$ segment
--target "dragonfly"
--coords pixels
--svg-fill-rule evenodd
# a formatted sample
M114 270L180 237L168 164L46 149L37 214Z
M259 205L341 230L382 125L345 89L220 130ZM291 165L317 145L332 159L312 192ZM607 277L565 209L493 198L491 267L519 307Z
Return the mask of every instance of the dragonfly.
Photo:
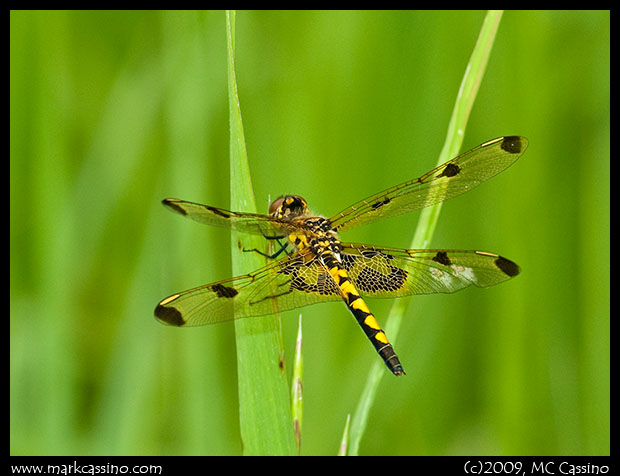
M258 250L252 250L271 258L269 264L251 273L204 285L168 296L156 305L154 316L164 324L181 327L206 325L242 318L268 315L313 304L334 301L344 302L390 371L397 377L405 373L397 354L363 298L388 298L437 293L452 293L471 286L488 287L507 281L521 273L516 263L497 254L483 251L444 249L402 249L341 241L338 234L356 227L430 206L465 193L508 168L523 154L529 142L522 136L506 136L490 140L458 156L422 175L361 200L329 218L310 213L305 199L296 195L281 196L271 203L268 215L238 212L173 198L165 198L162 203L168 209L200 223L227 228L240 232L262 236L280 247L272 255Z

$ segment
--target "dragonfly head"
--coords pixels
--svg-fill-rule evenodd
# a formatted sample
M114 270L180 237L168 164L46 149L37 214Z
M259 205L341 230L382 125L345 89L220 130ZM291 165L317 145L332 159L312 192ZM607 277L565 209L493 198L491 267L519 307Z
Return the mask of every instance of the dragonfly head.
M300 196L289 195L285 196L281 196L272 202L269 208L269 214L273 217L286 220L290 220L304 215L308 213L307 202Z

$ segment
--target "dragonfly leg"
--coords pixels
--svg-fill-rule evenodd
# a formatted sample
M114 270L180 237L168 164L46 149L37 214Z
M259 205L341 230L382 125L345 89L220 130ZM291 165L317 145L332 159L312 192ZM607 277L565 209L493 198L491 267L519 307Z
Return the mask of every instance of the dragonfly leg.
M255 248L253 249L243 249L244 252L255 252L270 259L274 259L278 257L284 250L289 257L294 252L288 249L288 242L284 243L281 242L282 237L269 237L265 236L265 238L276 241L280 247L275 253L269 254Z

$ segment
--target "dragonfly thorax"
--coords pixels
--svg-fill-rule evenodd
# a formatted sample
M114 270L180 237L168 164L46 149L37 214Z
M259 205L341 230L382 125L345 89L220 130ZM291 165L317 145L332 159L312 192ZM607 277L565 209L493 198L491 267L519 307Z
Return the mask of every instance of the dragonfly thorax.
M295 227L295 232L288 234L288 240L297 250L310 249L315 256L320 256L326 253L337 255L340 254L342 247L336 232L331 229L330 220L323 217L311 217L297 220L299 227Z

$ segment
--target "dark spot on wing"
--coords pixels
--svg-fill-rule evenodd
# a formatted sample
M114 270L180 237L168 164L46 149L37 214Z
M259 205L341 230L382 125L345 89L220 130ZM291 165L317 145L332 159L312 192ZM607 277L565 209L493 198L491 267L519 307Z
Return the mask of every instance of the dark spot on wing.
M445 251L440 251L431 259L434 261L446 266L450 266L451 265L451 261Z
M230 217L230 215L217 208L209 206L205 206L205 208L217 215L218 215L224 218L229 219Z
M186 322L183 318L182 315L176 308L168 306L169 307L163 306L158 304L154 311L154 315L161 321L167 324L177 326L182 326L186 324Z
M452 163L448 163L442 172L439 176L440 177L451 177L455 176L460 173L461 169L458 165Z
M231 298L235 297L238 293L238 292L235 288L225 286L221 284L216 284L212 286L212 290L220 297Z
M521 137L517 136L508 136L503 138L501 148L506 151L513 154L517 154L521 152L522 148L522 141Z
M176 204L176 202L172 200L168 199L164 199L163 201L162 199L162 204L179 213L183 215L187 215L187 214L186 210L182 207Z
M381 207L389 203L390 203L391 199L389 197L385 197L384 199L380 201L375 203L371 206L373 210L376 210Z
M375 265L378 265L381 259L381 271L374 269L372 265L368 264L354 255L344 253L342 256L342 264L348 273L355 276L354 283L358 290L362 293L378 293L384 291L390 292L402 289L408 278L409 273L407 271L392 265L388 263L393 257L374 250L365 250L361 253L366 259L376 260Z
M520 270L519 266L515 263L505 258L498 256L495 261L495 265L508 276L512 277L516 276L520 274Z

